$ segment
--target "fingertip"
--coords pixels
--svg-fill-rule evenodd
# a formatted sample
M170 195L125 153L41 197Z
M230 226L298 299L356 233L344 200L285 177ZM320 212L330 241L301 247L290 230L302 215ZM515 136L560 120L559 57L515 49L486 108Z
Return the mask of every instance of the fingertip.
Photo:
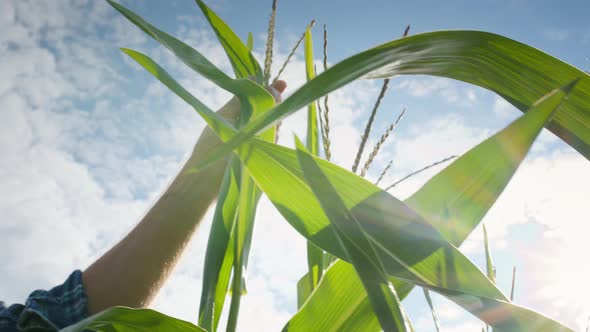
M278 80L272 84L272 87L277 91L280 93L283 93L285 90L287 86L287 83L283 80Z

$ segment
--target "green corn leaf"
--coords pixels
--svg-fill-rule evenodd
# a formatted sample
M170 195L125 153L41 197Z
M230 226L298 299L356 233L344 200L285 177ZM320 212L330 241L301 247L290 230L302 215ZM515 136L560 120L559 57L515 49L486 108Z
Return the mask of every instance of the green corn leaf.
M253 40L250 33L248 39L248 46L244 45L241 40L227 24L200 0L195 0L207 19L217 36L219 41L225 50L231 63L237 78L246 78L250 76L255 76L257 82L262 82L262 69L257 61L250 52L253 44Z
M223 140L227 140L237 132L235 128L221 116L214 112L196 98L179 84L160 66L149 57L139 52L128 49L123 49L121 50L129 56L155 77L162 83L178 96L194 108L198 113L207 123L218 136Z
M346 205L354 214L356 218L372 226L365 230L378 246L388 274L431 288L474 311L483 310L473 304L489 298L487 305L494 305L499 301L508 300L478 269L453 247L448 245L428 224L423 222L400 202L370 183L337 166L320 159L316 161L333 184L339 193L347 193L343 198ZM237 151L254 179L288 221L309 240L340 258L347 258L334 236L334 232L309 188L305 183L293 151L276 145L254 140L244 145ZM441 277L439 270L446 272Z
M248 173L247 169L241 164L240 173L242 176L242 182L240 186L239 199L239 206L236 221L232 230L234 255L235 258L233 266L233 279L231 291L232 297L228 322L228 331L236 330L241 296L247 294L246 283L246 274L249 255L253 233L255 217L257 205L262 193ZM275 128L271 128L261 137L268 142L273 142L275 135ZM247 119L241 118L242 126L247 123Z
M170 331L187 332L206 332L206 330L194 325L194 324L168 316L151 309L136 309L124 307L113 307L85 319L71 326L65 328L59 331L66 332L81 332L85 331L104 332L110 332L114 331L123 332L151 331L156 332L166 332Z
M303 295L298 295L298 306L299 310L288 322L282 331L381 331L381 327L368 300L366 291L351 264L338 260L331 267L327 269L319 285L313 292L313 296L309 297L310 292L309 285L309 274L305 274L298 284L298 291L304 291ZM299 299L309 299L308 302L299 302ZM325 299L330 301L320 301L316 299Z
M310 279L310 275L314 274L312 272L307 272L297 283L297 309L301 308L309 296L312 292L312 282Z
M234 256L233 243L230 239L237 210L240 179L240 161L233 157L227 165L217 202L206 250L199 314L199 325L210 331L216 331L227 293Z
M316 288L323 275L324 270L323 263L324 255L324 251L313 243L308 241L307 244L307 254L308 272L313 277L305 279L309 282L308 289L309 287L309 292ZM302 295L307 293L301 292ZM305 298L300 301L304 302ZM309 293L306 294L309 295Z
M254 82L246 78L232 79L212 64L208 59L185 43L166 33L155 27L127 8L110 0L107 0L109 4L122 14L133 23L161 44L167 48L189 67L202 75L220 87L232 93L240 98L242 109L242 117L249 119L265 112L274 106L274 99L268 91ZM247 51L246 47L236 35L236 39L230 37L232 44L237 48L243 48Z
M489 279L494 283L496 283L496 279L495 270L491 254L491 250L490 250L488 237L487 230L485 224L482 224L484 236L485 258L486 256L486 272Z
M107 0L110 5L118 11L130 21L151 37L167 48L188 66L219 86L237 95L238 90L236 84L237 80L234 80L216 67L208 59L185 43L150 24L134 12L115 2Z
M423 292L426 300L431 311L432 316L435 327L437 332L440 332L440 325L437 314L432 301L429 291L425 288L423 288Z
M246 275L247 267L254 227L255 217L257 205L262 193L253 181L244 165L241 165L240 173L242 182L240 186L239 197L239 203L236 221L232 230L233 242L233 255L234 259L233 264L233 278L231 290L231 301L227 327L227 331L235 331L237 326L241 297L247 293L246 284ZM276 128L272 127L261 136L266 142L274 142ZM240 126L246 125L248 119L242 116Z
M253 35L252 32L249 32L248 35L247 43L247 47L249 51L252 51L254 43Z
M242 169L242 185L239 200L239 210L234 230L234 259L232 290L232 299L228 324L228 331L235 330L238 316L241 295L246 293L246 279L244 273L246 269L251 243L256 207L261 193L255 186L251 178L247 175L247 171ZM255 77L258 82L262 82L262 69L251 53L253 46L253 35L249 32L247 45L243 44L239 37L232 31L230 27L201 1L197 0L198 5L214 30L231 63L237 78ZM255 94L247 94L245 98L252 97L245 102L241 98L242 104L247 104L252 109L251 113L256 116L257 112L263 112L269 109L268 95L266 97L266 106L258 107L259 100ZM263 135L266 140L274 139L274 128ZM243 116L241 121L244 125L249 119ZM239 89L233 94L245 93Z
M582 88L579 84L574 90L574 85L581 83L576 80L561 88L553 91L533 104L529 111L503 130L478 145L460 157L432 178L421 188L406 200L406 204L416 211L436 228L454 245L459 246L477 225L495 202L510 180L543 127L553 116L557 117L568 106L578 90Z
M454 301L493 326L521 326L535 320L553 328L561 325L543 316L509 303L507 298L471 263L455 249L429 230L428 225L424 223L400 202L365 180L337 166L317 158L316 161L339 193L345 192L344 202L358 220L362 220L367 232L378 246L388 274L433 290ZM337 241L327 219L304 180L293 151L284 147L255 140L243 145L238 151L254 179L288 221L309 240L338 257L346 259L346 255ZM503 321L494 321L487 311L500 306L506 313L502 317ZM445 248L442 253L429 247L429 241ZM311 298L303 305L302 310L310 303L314 296L312 292ZM316 312L320 319L325 316L323 312ZM420 243L420 248L411 243ZM421 251L427 248L427 254Z
M435 178L444 174L460 175L466 179L479 178L482 181L466 181L464 185L468 192L483 192L498 196L502 191L488 189L490 184L507 183L543 126L557 109L564 98L576 82L571 84L559 90L555 90L534 104L527 113L506 128L469 151L440 173ZM314 311L307 308L321 307L325 311L321 312L322 317L331 316L332 313L337 314L342 311L341 307L347 307L349 312L354 311L354 307L360 307L367 304L366 294L364 300L357 298L347 306L343 303L336 305L329 301L330 296L312 296L292 319L298 322L321 319ZM514 326L532 326L521 323L535 315L525 309L501 302L497 306L506 312L510 312L515 319L511 324L504 323L514 330ZM487 169L481 164L464 163L464 158L474 159L468 156L479 155L484 160L491 162L499 159L506 154L510 155L510 171L501 171L504 167ZM421 191L431 190L433 195L429 197L436 201L436 197L456 197L459 201L463 194L456 192L440 191L441 186L431 187L426 184ZM539 331L544 329L547 331L564 329L559 324L553 321L544 318L538 320ZM399 296L403 299L413 287L407 283L400 281L395 284ZM353 273L349 273L343 280L342 288L347 289L356 287ZM320 283L316 292L334 295L334 291ZM332 269L336 269L338 265L347 264L339 260L326 271L326 275L330 275ZM488 200L484 212L479 214L480 220L494 202ZM468 224L473 228L478 224L478 219L474 224L472 219L467 219ZM513 151L512 144L506 144L509 138L518 148ZM449 172L448 169L453 169L457 163L462 167L457 169L453 172ZM457 219L455 224L462 224L464 219ZM488 175L485 178L478 175L483 172ZM462 208L469 207L469 204L463 204ZM453 244L460 245L461 240ZM504 164L500 161L496 166ZM464 216L461 212L457 215ZM518 151L515 155L514 151Z
M296 142L297 148L297 156L306 180L333 226L337 238L347 257L353 264L366 290L374 311L379 319L382 328L386 331L409 331L410 328L406 321L400 301L393 287L386 274L385 269L376 249L359 222L353 214L345 205L341 198L325 175L308 152L304 150L302 142Z
M233 233L235 234L234 241L234 259L233 270L232 297L228 321L227 331L236 331L241 297L245 292L245 270L250 249L252 235L254 224L254 219L257 203L260 193L246 169L242 168L242 182L240 188L238 214L234 227Z
M311 242L307 242L307 253L308 269L311 276L309 279L311 290L315 289L322 276L324 269L324 254L323 250L319 248ZM317 112L315 103L310 103L308 106L307 123L306 146L307 148L312 154L317 156L319 152L318 130L317 123ZM304 36L304 46L306 74L307 81L311 80L315 77L315 73L313 63L313 48L311 28L307 27Z
M240 186L239 199L239 204L237 216L232 233L234 244L233 278L231 292L232 297L228 320L227 331L235 331L237 326L241 297L247 293L246 284L246 272L253 234L256 210L260 198L262 193L253 181L244 165L241 165L241 178L242 182ZM275 127L268 129L261 137L268 142L273 142L275 137ZM241 126L247 123L248 119L243 117L241 119Z
M241 165L240 173L242 182L240 186L239 199L239 204L236 221L232 230L233 242L233 255L234 259L233 264L233 278L231 292L232 297L228 320L227 331L235 331L237 326L241 297L247 293L246 280L246 273L253 234L256 211L257 206L262 193L256 185L245 167ZM262 139L268 142L274 142L276 128L273 127L261 135ZM241 127L248 122L247 118L241 117Z
M493 91L524 112L538 99L551 90L579 78L578 89L572 93L551 122L546 127L577 150L588 159L590 155L590 76L576 68L537 49L502 36L486 32L472 31L439 31L410 36L389 42L350 57L335 65L301 87L274 109L250 124L196 168L202 168L235 148L246 139L277 121L307 105L311 102L358 78L378 78L402 75L431 75L452 78L476 85Z
M453 290L455 285L459 285L470 294L478 294L482 296L505 298L501 292L493 286L481 288L481 284L489 284L489 280L467 259L456 249L440 236L435 229L395 198L367 181L326 161L320 160L319 164L339 192L344 191L343 199L359 220L369 219L375 222L367 231L373 241L388 258L386 262L387 272L403 279L422 284ZM302 173L293 150L258 140L254 140L238 150L240 157L259 186L267 195L287 220L301 233L317 245L341 258L346 257L335 236L334 231L310 189L305 183ZM453 269L460 265L461 269L451 278L441 279L438 272L431 267L439 265ZM380 212L381 216L368 215L376 209ZM384 217L395 215L393 221Z
M291 318L285 327L284 331L381 331L381 327L368 299L366 292L352 265L342 260L336 260L325 272L324 276L308 302L298 302L298 312ZM397 279L390 279L399 297L403 298L408 295L413 286ZM305 274L298 283L298 291L305 292L303 296L298 296L298 300L302 298L307 299L311 290L299 286L307 284L309 275ZM337 291L346 288L345 292Z
M307 124L306 147L312 155L317 156L319 155L319 147L317 111L315 102L312 102L307 105L308 109ZM306 77L308 82L315 78L313 48L313 43L312 39L311 28L307 27L305 34L304 46L305 54Z
M371 307L366 293L352 266L345 261L337 260L326 271L324 277L307 301L291 319L282 331L338 331L349 330L341 327L352 326L364 326L367 321L377 323L377 319L373 310L366 310ZM481 297L476 300L461 301L461 297L455 297L451 294L440 292L481 319L488 322L498 331L562 331L572 332L572 330L551 319L529 309L507 302ZM396 279L391 279L400 299L405 298L413 288L412 284ZM360 330L367 331L381 331L379 325L371 325L367 324L368 328ZM342 296L340 289L346 289L346 296ZM337 282L331 281L337 275ZM470 306L479 308L469 310ZM334 302L330 299L341 299ZM349 329L355 331L360 329ZM349 266L348 270L344 266Z
M528 310L509 303L508 299L484 276L478 270L465 275L471 268L469 262L451 246L446 245L440 238L438 233L431 232L419 217L412 217L410 212L392 197L366 181L328 162L317 160L321 168L344 198L347 205L364 225L372 225L367 231L375 242L387 253L395 257L393 261L385 261L387 272L391 275L416 284L421 284L448 297L496 328L532 326L530 319L534 319L538 325L549 330L568 330L554 321ZM239 150L240 157L244 160L258 184L288 221L301 233L324 249L341 258L346 258L334 237L334 231L314 201L306 198L311 194L303 181L300 168L298 169L291 151L283 147L264 144L259 141L254 141ZM515 135L519 131L535 136L557 108L571 87L556 90L540 100L531 111L494 137L503 137L505 132ZM396 261L404 261L399 250L411 255L417 255L430 240L445 248L438 259L435 250L429 254L412 260L413 264L402 266L396 265ZM485 312L495 307L503 308L508 314L499 322ZM279 179L289 189L288 194L281 188L271 179ZM382 218L388 220L385 228L381 228ZM420 242L421 248L412 247L413 242ZM420 239L412 239L419 234ZM480 292L490 292L486 296ZM302 309L312 301L310 299ZM439 283L437 286L428 283ZM401 220L408 220L407 224Z
M229 122L206 106L174 80L166 71L149 57L139 52L132 50L123 48L122 51L128 55L178 96L194 108L201 117L206 121L208 125L221 139L225 141L231 138L237 131ZM257 105L255 115L263 114L261 111L271 109L275 102L273 97L266 91L266 95L261 98L254 97L247 100L254 100L253 105ZM272 128L260 134L260 137L266 140L274 139L274 129ZM248 121L247 117L242 116L241 121ZM270 101L267 97L270 97Z
M229 82L233 80L218 69L208 60L201 54L183 42L168 34L160 30L146 21L134 12L111 0L107 0L109 4L142 30L176 55L187 65L221 87L235 94L235 83L233 87ZM217 33L220 28L225 35L222 43L236 72L237 78L246 78L251 75L256 75L257 71L260 72L260 67L241 40L212 12L203 4L199 5ZM245 59L249 60L247 65L242 62ZM237 70L236 64L241 64Z

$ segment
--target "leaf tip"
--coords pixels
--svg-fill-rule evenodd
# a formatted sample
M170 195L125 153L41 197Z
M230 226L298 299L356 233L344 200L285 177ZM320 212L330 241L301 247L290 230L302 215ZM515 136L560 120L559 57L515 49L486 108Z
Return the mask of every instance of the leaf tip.
M578 77L566 85L561 88L561 89L564 93L569 94L577 84L580 81L581 77Z
M294 138L295 146L297 149L298 150L302 151L306 151L306 149L301 139L295 134L293 134Z

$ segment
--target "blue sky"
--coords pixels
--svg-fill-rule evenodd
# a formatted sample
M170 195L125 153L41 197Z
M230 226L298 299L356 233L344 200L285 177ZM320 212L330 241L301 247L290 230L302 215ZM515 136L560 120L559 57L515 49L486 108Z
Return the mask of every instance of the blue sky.
M0 254L0 299L9 302L21 302L32 289L49 287L62 281L72 269L83 269L121 238L144 214L179 169L204 125L195 113L118 51L118 47L135 48L152 56L211 108L221 106L230 96L193 73L100 1L0 1L0 202L2 250ZM582 331L590 314L589 294L590 265L577 264L590 249L585 205L590 193L589 163L550 133L544 132L501 198L484 220L490 233L500 288L508 293L512 267L517 265L516 303L534 308ZM433 1L279 1L275 71L312 17L318 21L314 30L316 57L320 59L322 24L328 25L330 63L400 36L407 23L413 25L410 34L443 29L474 29L499 33L539 48L584 70L590 69L590 31L585 1L569 1L567 5L552 1ZM389 160L394 160L392 171L382 182L385 186L411 171L448 156L465 152L521 114L506 102L481 88L445 79L426 77L394 77L377 118L369 147L405 106L407 112L367 176L374 180ZM265 198L259 209L249 273L249 293L244 299L240 323L241 331L280 329L295 311L295 283L305 271L305 241L285 222ZM382 82L360 80L330 95L334 162L349 169L365 122ZM159 27L187 41L224 70L231 71L225 56L192 0L164 2L123 2ZM203 257L210 221L208 214L179 266L152 307L193 322L197 314ZM243 37L254 32L256 54L261 59L271 1L220 0L207 2ZM434 299L444 331L480 330L482 324L451 303L435 295ZM419 291L403 302L419 331L433 331L432 318ZM479 227L460 249L483 269L483 240ZM289 94L306 80L300 52L285 71ZM299 112L285 121L280 142L289 145L293 132L304 135L304 112ZM402 183L390 192L403 200L443 166Z

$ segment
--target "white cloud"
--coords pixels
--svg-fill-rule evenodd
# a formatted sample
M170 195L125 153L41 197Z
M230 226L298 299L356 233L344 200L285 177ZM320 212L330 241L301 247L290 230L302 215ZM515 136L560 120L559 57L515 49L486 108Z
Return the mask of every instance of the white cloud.
M101 2L45 3L21 1L9 2L3 1L0 25L7 26L0 38L0 69L4 75L0 81L0 106L3 111L0 126L0 182L0 210L6 219L0 225L0 232L8 236L3 237L0 272L5 277L0 287L0 292L6 302L23 301L28 292L38 288L49 287L63 280L73 268L83 268L120 237L140 218L152 198L178 165L179 154L156 154L145 158L138 155L125 155L125 151L136 148L141 139L128 140L151 132L157 134L162 129L145 122L134 126L123 120L128 113L120 111L134 102L117 104L101 102L104 82L113 82L109 50L114 49L111 39L96 40L85 34L109 26L109 20L104 20L108 6ZM143 199L135 199L134 187L140 186L149 191ZM112 35L112 30L107 30L107 35Z
M455 91L451 89L451 81L447 79L439 78L428 78L424 79L416 78L402 80L396 87L401 89L405 89L406 92L412 96L421 97L430 95L434 93L444 93L441 91L446 91L445 94L450 97L449 101L455 101L457 97Z
M543 30L543 35L550 40L555 41L563 41L569 38L570 34L568 30L560 28L552 27L554 28L547 28Z
M446 78L438 77L423 77L413 76L394 79L393 89L400 90L413 97L423 97L438 96L448 103L465 106L473 106L478 100L476 90L466 84Z
M493 106L493 111L498 117L503 118L515 118L518 114L519 116L521 112L517 109L511 104L504 99L498 96L495 96Z
M466 93L467 97L468 100L474 103L478 100L478 98L475 90L473 89L468 89Z
M590 246L585 239L588 227L584 221L586 197L590 196L589 165L586 159L561 143L561 148L542 155L532 154L523 163L505 190L483 220L487 227L496 265L499 269L498 280L502 289L509 290L510 272L513 263L517 266L516 303L531 308L560 321L577 330L585 328L586 320L590 312L590 307L583 294L588 293L586 282L590 276L590 269L583 262L583 253L590 251ZM481 227L477 227L461 247L461 251L477 262L483 262L483 239ZM445 331L449 320L453 325L462 326L464 318L456 320L453 303L449 306L444 302L438 306ZM425 313L421 319L430 324L430 317Z
M559 319L576 328L581 329L590 311L590 306L582 294L590 292L585 284L590 277L590 269L588 264L580 263L584 253L590 251L590 246L585 238L590 229L584 220L586 199L590 194L590 166L585 158L568 148L547 155L529 158L515 175L512 181L485 218L491 236L507 252L513 253L523 265L517 266L524 281L520 282L519 302ZM521 236L515 235L518 225L530 226L539 225L539 233L529 232L530 241L522 240Z

